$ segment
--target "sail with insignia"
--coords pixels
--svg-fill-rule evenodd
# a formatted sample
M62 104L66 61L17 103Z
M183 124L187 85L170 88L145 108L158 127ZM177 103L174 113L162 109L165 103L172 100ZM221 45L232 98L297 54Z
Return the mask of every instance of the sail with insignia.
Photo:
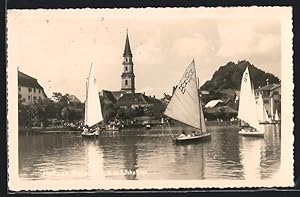
M249 72L248 67L247 67L243 74L241 82L240 99L238 113L238 118L250 125L252 127L258 130L260 129L257 109L254 92L253 85L251 82L251 80Z
M164 113L167 116L178 121L186 124L197 129L203 131L201 132L206 132L206 130L202 107L200 104L200 100L198 92L198 88L196 74L194 59L187 68L184 73L178 85L175 90L169 103Z

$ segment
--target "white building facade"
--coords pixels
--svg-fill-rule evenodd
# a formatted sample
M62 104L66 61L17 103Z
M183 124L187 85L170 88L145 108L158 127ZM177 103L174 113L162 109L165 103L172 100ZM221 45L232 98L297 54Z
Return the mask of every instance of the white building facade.
M23 104L27 105L37 101L41 99L43 99L47 98L47 97L42 86L38 83L37 79L34 78L26 74L19 71L18 72L18 100L22 102Z

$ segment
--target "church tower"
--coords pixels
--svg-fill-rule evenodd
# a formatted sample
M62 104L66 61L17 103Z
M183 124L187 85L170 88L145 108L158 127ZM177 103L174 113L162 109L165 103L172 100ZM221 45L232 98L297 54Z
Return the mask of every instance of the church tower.
M123 55L123 64L122 62L123 68L123 72L121 76L122 83L121 88L121 90L127 93L135 93L135 77L133 69L132 55L129 42L128 31L126 35L125 47Z

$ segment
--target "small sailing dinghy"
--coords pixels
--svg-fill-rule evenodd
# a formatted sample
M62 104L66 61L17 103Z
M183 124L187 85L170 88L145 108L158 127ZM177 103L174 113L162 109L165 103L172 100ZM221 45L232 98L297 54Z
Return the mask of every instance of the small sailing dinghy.
M195 64L193 60L189 66L188 66L183 75L164 113L167 116L173 119L183 123L194 129L193 133L176 137L171 134L174 142L179 143L188 142L192 142L200 140L210 139L211 135L207 132L202 108L198 92L198 86L197 82Z
M264 107L262 95L260 93L259 96L257 100L257 111L259 119L259 123L262 124L271 124L271 119L268 115L265 107Z
M100 131L100 129L96 124L103 120L101 107L100 102L96 80L96 77L93 68L91 64L88 80L86 84L86 91L85 112L85 126L83 132L81 133L83 137L94 137L99 135Z
M241 82L240 97L239 107L238 112L238 118L246 124L242 126L242 128L239 132L240 135L244 136L263 137L264 135L264 126L260 127L259 120L259 115L256 104L254 92L253 85L251 82L249 71L247 67L243 74Z
M278 110L276 108L274 119L275 123L280 123L280 119L278 114Z

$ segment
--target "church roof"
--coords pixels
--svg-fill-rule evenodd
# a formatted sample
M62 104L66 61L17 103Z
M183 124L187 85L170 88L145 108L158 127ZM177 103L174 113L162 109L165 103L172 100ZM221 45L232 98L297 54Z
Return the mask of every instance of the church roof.
M104 99L113 103L116 103L117 100L114 95L112 91L105 90L101 91L103 92L103 97Z
M126 105L139 104L148 104L147 99L145 95L141 93L126 93L128 94L124 94L117 102L118 105L122 106Z
M128 55L132 56L130 45L129 41L128 32L126 35L125 47L123 55L124 56Z

